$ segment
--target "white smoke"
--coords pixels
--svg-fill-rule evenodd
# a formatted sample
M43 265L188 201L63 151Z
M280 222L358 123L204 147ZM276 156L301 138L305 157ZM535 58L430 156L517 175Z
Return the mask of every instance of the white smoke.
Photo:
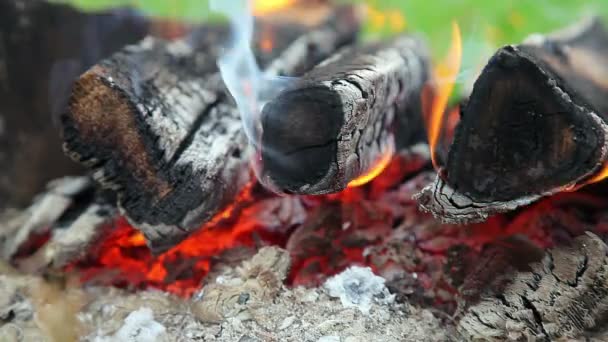
M230 21L232 32L231 42L228 49L218 61L218 65L224 82L237 104L245 130L250 142L255 144L260 134L258 126L258 118L260 109L259 98L261 87L264 82L263 77L255 58L251 45L253 36L254 20L252 13L252 0L211 0L210 5L212 10L226 15Z
M258 65L252 47L254 29L253 0L211 0L210 5L212 10L225 15L229 19L231 27L231 41L226 52L218 59L218 65L224 82L236 102L240 113L244 128L250 143L257 149L261 131L259 116L264 103L271 99L288 85L290 78L268 75L263 72Z

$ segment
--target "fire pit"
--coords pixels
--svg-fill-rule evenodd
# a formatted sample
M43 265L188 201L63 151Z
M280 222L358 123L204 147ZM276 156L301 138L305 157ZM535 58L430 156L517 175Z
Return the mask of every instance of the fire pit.
M608 338L608 221L605 191L607 69L608 32L599 19L584 20L567 29L498 49L457 104L450 103L463 52L459 26L454 23L451 46L443 59L432 63L426 40L414 34L396 34L378 41L358 40L365 17L361 6L335 4L328 1L254 1L231 9L219 1L211 5L231 16L232 23L185 24L144 18L129 10L91 14L58 3L9 1L0 4L0 16L12 19L0 24L0 163L0 174L0 341L316 341L603 340ZM22 119L26 112L37 121L34 127ZM28 154L40 165L25 166ZM57 152L59 145L78 166ZM368 16L383 15L368 6Z

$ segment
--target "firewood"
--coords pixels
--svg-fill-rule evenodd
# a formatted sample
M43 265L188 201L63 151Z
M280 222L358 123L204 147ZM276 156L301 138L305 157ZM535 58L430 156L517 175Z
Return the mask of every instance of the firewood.
M251 155L237 108L227 93L216 65L219 49L228 38L222 29L204 26L187 39L168 42L148 38L138 45L129 47L100 63L81 76L74 87L69 112L63 118L65 148L73 158L91 168L96 178L104 185L119 192L119 203L133 225L142 230L154 252L159 252L172 246L198 228L234 200L236 196L251 179L248 164ZM351 41L358 30L358 21L348 6L314 29L303 28L294 36L276 40L272 55L279 60L267 67L273 74L291 74L308 65L325 58L337 48ZM282 52L291 59L281 64ZM296 56L289 51L303 51Z
M503 47L492 57L476 82L467 104L462 109L462 119L457 128L445 168L435 182L423 191L419 197L422 208L447 221L454 222L483 220L489 215L510 210L529 203L541 197L582 185L597 175L608 159L608 63L604 57L608 54L608 33L598 19L585 22L569 29L544 37L536 34L520 45Z
M421 91L428 78L428 55L424 44L415 37L402 36L391 40L352 47L339 52L316 67L266 105L262 112L262 176L265 181L283 192L302 194L320 194L341 191L350 181L366 172L384 153L391 153L397 138L400 146L424 138L420 100Z
M602 330L608 310L608 268L607 247L601 239L591 233L578 237L571 246L560 246L546 252L542 262L531 264L529 271L494 273L495 283L503 283L497 288L487 290L478 302L471 303L458 320L458 329L467 340L519 340L552 341L560 339L570 339L592 334Z
M0 210L9 207L22 207L28 204L34 195L43 190L46 183L54 178L81 173L83 169L64 155L59 135L58 118L68 100L72 81L81 73L95 63L127 45L142 39L149 27L149 22L140 16L125 10L95 13L80 12L70 6L53 2L37 0L22 1L6 0L0 2Z
M37 239L44 236L49 236L49 241L35 253L41 254L46 266L51 263L58 267L63 266L81 253L86 251L85 247L97 236L101 233L100 226L114 219L117 213L113 204L115 200L113 194L102 191L97 191L91 178L84 176L78 177L65 177L48 182L46 190L37 195L29 207L21 211L0 215L0 259L10 261L18 256L19 251L29 245L35 244Z

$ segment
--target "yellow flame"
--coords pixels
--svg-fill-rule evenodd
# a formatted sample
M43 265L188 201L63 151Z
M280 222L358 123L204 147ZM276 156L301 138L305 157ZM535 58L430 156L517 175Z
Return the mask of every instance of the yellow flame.
M603 180L608 177L608 163L604 163L604 164L597 174L595 175L587 181L586 180L585 185L595 183Z
M439 139L443 121L443 117L450 95L453 90L456 79L461 65L462 53L462 46L460 29L457 23L452 23L452 42L446 58L436 66L434 72L434 78L437 85L436 93L432 105L431 113L428 126L428 135L432 162L436 169L438 168L435 151L437 143Z
M293 4L296 0L255 0L253 3L253 13L257 16L261 15L280 10ZM225 1L231 1L227 0Z
M389 9L385 10L379 9L369 4L365 6L366 14L370 29L375 32L383 31L383 30L387 29L391 32L399 32L404 30L407 26L407 22L402 12L398 10L394 9Z
M564 188L563 191L570 192L576 191L585 186L588 185L602 181L607 178L608 178L608 162L604 162L603 166L598 170L596 174L595 174L590 178L581 183L575 184Z
M373 164L372 168L362 175L353 180L348 183L348 187L356 187L361 186L369 182L379 175L388 165L391 160L393 155L392 151L388 151L381 156L380 159Z

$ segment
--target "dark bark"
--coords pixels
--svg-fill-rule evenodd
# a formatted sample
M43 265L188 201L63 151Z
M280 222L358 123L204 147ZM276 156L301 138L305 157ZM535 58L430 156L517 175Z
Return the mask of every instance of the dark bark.
M461 221L480 220L494 213L510 210L550 194L584 184L602 168L608 156L607 136L608 132L608 62L605 57L608 53L608 34L599 20L591 20L547 37L533 36L521 45L503 47L492 57L476 82L467 105L462 108L462 119L458 126L443 175L421 195L421 205L446 221Z
M141 40L148 28L148 23L138 16L125 10L93 14L82 13L68 6L36 0L24 1L2 0L0 4L0 208L25 206L33 196L43 189L46 182L60 176L82 172L80 167L63 155L59 133L58 116L67 102L72 81L88 67L126 45Z
M237 109L225 89L216 65L220 47L227 39L223 28L208 27L197 30L190 38L170 43L148 38L136 46L129 47L100 63L81 76L74 87L69 112L64 118L64 137L67 149L73 158L94 170L95 177L106 186L119 192L119 203L132 223L143 231L152 249L157 253L170 247L198 228L234 200L236 196L250 179L249 162L250 152ZM278 62L267 68L276 73L291 74L311 63L326 57L338 47L351 41L357 32L358 24L357 20L349 20L347 26L336 26L348 17L354 19L350 11L337 12L336 16L315 29L303 28L296 35L276 40L272 56L281 60L280 53L294 49L304 51L284 65ZM325 38L319 36L319 30L329 30L335 35L328 46ZM267 55L259 50L258 57L263 64Z
M421 91L428 79L428 57L423 42L413 37L403 36L388 41L355 46L341 51L316 67L266 105L262 113L262 173L265 180L283 192L303 194L318 194L336 192L345 188L349 182L367 171L376 160L393 148L396 135L400 145L410 141L424 131L421 120L422 116L420 104Z

